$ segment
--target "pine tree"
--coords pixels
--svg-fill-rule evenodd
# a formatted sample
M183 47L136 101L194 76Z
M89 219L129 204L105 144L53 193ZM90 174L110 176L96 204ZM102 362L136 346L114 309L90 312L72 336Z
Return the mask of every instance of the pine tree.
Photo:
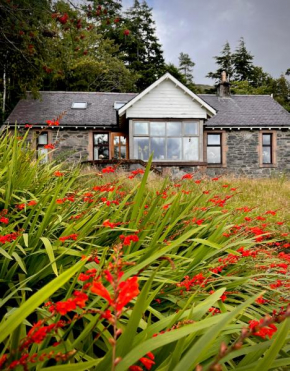
M193 62L188 54L184 53L181 52L179 56L179 72L180 70L183 74L185 78L187 84L193 84L193 78L192 69L195 65L195 63Z
M221 74L224 70L226 72L228 80L231 81L234 71L233 60L230 46L229 42L226 42L220 56L215 56L214 59L216 60L216 64L220 67L214 72L209 72L207 76L206 77L212 78L217 80L218 82L221 78Z
M232 55L234 68L234 79L238 81L250 81L252 80L253 68L254 68L253 63L253 56L246 48L244 38L243 40L243 36L240 40L239 45L236 50L234 54Z
M123 32L119 32L116 42L120 47L120 51L125 64L129 69L135 72L140 76L136 84L138 91L141 91L147 87L163 74L165 63L162 49L156 34L155 23L152 16L152 8L149 8L145 0L141 3L137 0L135 0L133 6L126 11L124 17L124 28Z

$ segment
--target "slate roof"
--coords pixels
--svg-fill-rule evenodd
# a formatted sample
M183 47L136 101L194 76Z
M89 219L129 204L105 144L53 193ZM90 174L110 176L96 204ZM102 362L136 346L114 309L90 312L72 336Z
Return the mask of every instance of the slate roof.
M209 119L206 123L207 127L268 127L277 127L290 126L290 114L270 96L262 95L232 95L231 97L221 98L216 95L204 94L199 94L199 97L206 101L210 105L217 110L217 115Z
M60 126L68 127L69 126L108 127L117 125L117 113L114 107L114 102L118 101L127 102L134 98L138 94L134 93L76 92L40 92L41 99L33 99L29 93L27 99L20 100L8 118L5 123L14 124L16 120L19 125L27 123L37 125L45 124L47 120L56 119L60 114L65 113L60 122ZM290 126L290 114L270 96L246 95L232 95L231 97L221 98L216 95L204 94L197 95L217 111L217 114L211 118L206 122L206 127L277 127ZM72 102L88 102L87 109L71 109Z
M136 93L131 93L75 92L47 92L41 91L41 99L33 99L30 93L26 99L20 100L6 121L6 123L14 124L16 120L18 124L45 124L47 120L56 119L61 113L66 112L60 121L60 126L103 126L117 126L117 115L114 106L114 102L119 101L127 102L136 96ZM73 102L88 102L87 109L72 109L71 107Z

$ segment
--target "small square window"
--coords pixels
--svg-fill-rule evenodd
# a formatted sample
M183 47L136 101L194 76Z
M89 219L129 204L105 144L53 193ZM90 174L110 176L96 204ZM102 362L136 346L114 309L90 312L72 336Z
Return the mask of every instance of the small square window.
M74 109L86 109L87 107L87 102L73 102L71 108Z
M208 164L221 164L222 162L222 149L221 138L221 134L207 134L207 160Z

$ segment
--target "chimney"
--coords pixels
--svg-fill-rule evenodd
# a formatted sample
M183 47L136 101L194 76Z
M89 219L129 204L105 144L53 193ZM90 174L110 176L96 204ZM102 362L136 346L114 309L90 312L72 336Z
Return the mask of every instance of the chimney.
M230 97L230 84L227 80L226 72L224 71L222 71L221 76L221 80L217 87L217 93L218 97L224 98L226 97Z

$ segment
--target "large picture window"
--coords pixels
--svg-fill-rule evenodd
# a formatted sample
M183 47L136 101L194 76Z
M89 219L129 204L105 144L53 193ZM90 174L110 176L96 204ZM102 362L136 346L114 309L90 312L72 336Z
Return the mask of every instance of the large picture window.
M199 161L199 121L165 122L151 122L135 121L133 124L133 148L134 158L146 161L148 160L151 153L154 151L153 160L164 161L164 160L173 161Z
M271 132L269 135L268 133L262 135L262 160L263 164L271 164L273 163L272 148L272 144L273 140Z
M94 155L94 160L98 160L109 159L109 134L107 133L94 133L93 135Z
M37 155L42 158L42 162L48 162L48 149L44 147L48 144L48 132L42 132L38 134L37 141Z
M221 138L221 134L215 134L207 134L207 162L210 164L221 164L222 162L222 149Z

